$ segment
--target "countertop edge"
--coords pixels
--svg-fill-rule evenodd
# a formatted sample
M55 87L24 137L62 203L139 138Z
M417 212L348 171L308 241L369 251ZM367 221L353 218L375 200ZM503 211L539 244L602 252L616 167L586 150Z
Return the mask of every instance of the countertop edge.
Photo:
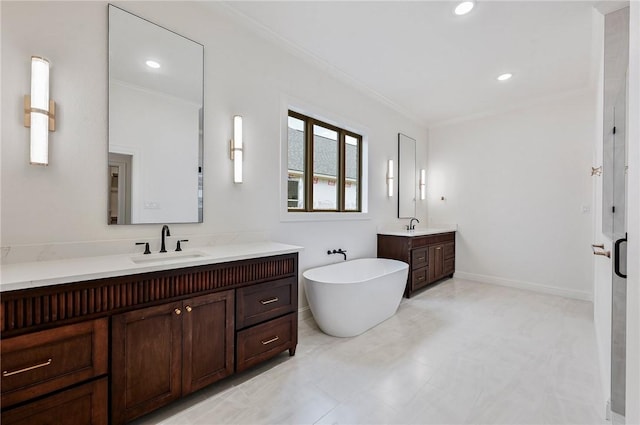
M378 231L377 234L380 235L390 236L407 237L417 237L448 233L453 233L457 232L457 228L452 227L450 228L443 228L423 229L419 229L414 231L410 231L404 230L405 231L386 230Z
M107 278L208 265L302 252L304 247L273 242L262 242L245 244L198 247L192 250L207 253L207 256L184 260L168 259L162 262L151 264L137 264L131 261L132 254L126 254L47 261L8 264L0 266L0 293L58 285ZM230 253L220 253L226 250Z

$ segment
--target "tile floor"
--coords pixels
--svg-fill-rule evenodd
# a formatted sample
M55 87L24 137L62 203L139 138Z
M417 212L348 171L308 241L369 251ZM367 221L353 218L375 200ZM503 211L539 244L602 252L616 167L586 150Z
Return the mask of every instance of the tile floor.
M605 424L598 368L591 303L453 278L402 302L396 316L357 337L342 339L324 335L311 319L300 321L297 355L291 358L285 353L259 367L214 385L139 420L136 424L487 424Z

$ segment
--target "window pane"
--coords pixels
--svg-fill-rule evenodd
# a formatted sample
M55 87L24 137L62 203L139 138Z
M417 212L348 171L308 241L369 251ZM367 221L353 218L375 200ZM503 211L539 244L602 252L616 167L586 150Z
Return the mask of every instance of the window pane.
M304 181L305 165L305 150L304 121L290 116L288 118L288 200L287 204L289 209L304 209L304 190L305 186Z
M313 210L337 210L337 199L338 157L338 136L337 132L318 125L313 125L313 132Z
M358 199L358 193L360 184L359 179L359 140L346 134L345 139L345 210L350 211L355 211L359 210Z

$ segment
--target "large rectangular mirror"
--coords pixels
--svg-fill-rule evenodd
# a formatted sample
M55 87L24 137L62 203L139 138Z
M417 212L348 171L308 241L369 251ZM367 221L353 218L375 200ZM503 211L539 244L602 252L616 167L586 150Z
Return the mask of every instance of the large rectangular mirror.
M416 169L415 165L416 151L416 141L406 135L399 133L398 138L398 218L408 218L415 217L416 205Z
M185 223L202 222L203 69L204 47L200 44L114 6L109 4L109 83L108 198L108 224Z

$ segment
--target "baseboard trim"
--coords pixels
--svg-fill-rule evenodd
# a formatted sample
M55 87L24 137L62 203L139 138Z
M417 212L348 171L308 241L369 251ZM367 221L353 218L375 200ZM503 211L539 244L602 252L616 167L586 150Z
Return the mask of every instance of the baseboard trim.
M503 278L498 277L465 272L460 271L456 271L454 277L485 283L522 289L528 290L541 293L556 295L569 298L586 301L593 301L593 294L585 291L580 291L557 287L536 283Z
M304 320L312 317L312 314L309 306L308 305L298 309L298 320Z

